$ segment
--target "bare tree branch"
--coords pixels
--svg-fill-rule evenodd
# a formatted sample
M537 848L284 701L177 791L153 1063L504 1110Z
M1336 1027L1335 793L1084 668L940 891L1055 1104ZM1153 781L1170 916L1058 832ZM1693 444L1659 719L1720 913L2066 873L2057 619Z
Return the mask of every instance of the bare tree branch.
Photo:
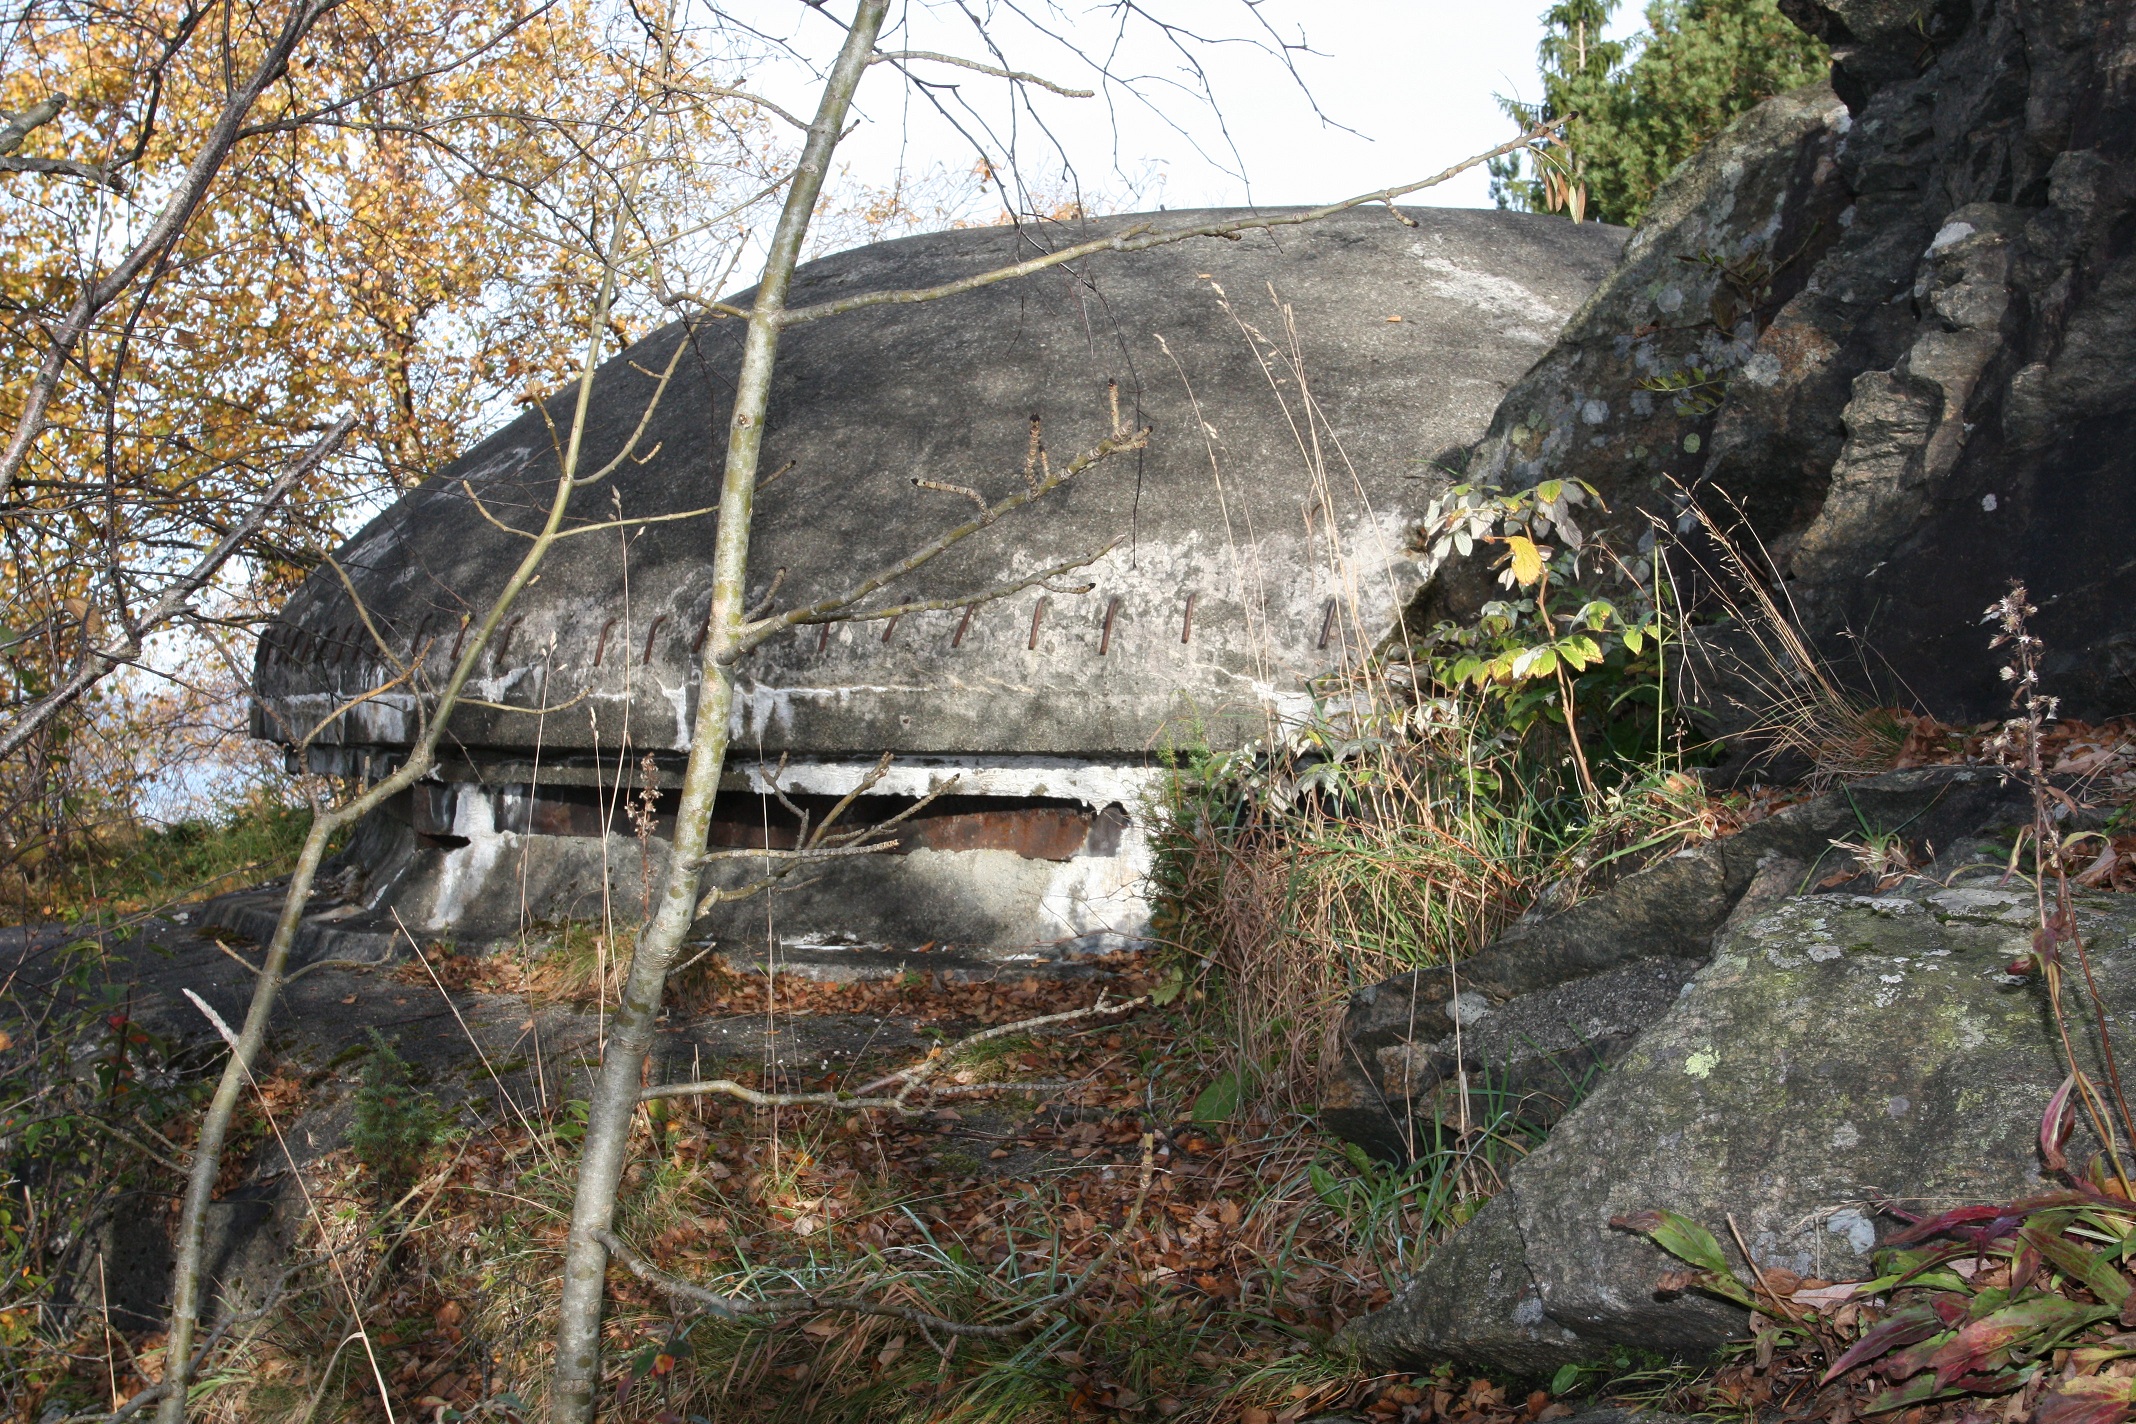
M798 821L796 849L746 848L704 853L697 858L700 865L716 860L759 860L781 862L780 867L767 875L737 887L716 887L700 900L696 912L700 917L716 905L742 902L766 891L799 889L820 877L788 885L786 880L798 870L823 861L886 853L899 847L900 842L885 837L959 785L960 778L950 777L898 814L847 832L834 833L834 826L855 801L881 781L893 759L887 752L870 772L848 791L812 830L809 815L795 804L777 782L785 767L784 757L771 783L772 794Z
M4 128L0 128L0 155L11 155L17 152L31 132L56 118L64 109L67 99L62 95L51 95L8 119Z
M578 483L576 478L592 388L617 290L617 253L622 245L626 196L610 206L609 238L602 252L602 282L588 317L573 423L560 457L543 534L528 546L463 648L456 648L453 666L419 735L398 768L347 801L330 807L315 805L313 819L286 888L274 932L263 958L241 1031L237 1034L196 1139L177 1231L168 1350L173 1378L158 1410L158 1424L184 1424L193 1330L197 1327L202 1286L204 1221L241 1089L263 1047L309 892L330 838L429 772L462 692L517 599L533 581L565 520ZM656 402L664 386L651 393ZM328 0L304 0L315 6Z
M1286 213L1256 216L1164 229L1153 223L1138 223L1113 236L1086 241L1024 261L931 287L877 291L785 310L778 318L782 325L794 326L869 307L927 302L1038 272L1102 252L1134 252L1198 237L1235 238L1249 232L1307 224L1362 205L1385 202L1441 184L1468 170L1524 146L1562 126L1563 120L1551 120L1492 150L1478 154L1420 181L1366 193L1332 204Z
M0 455L0 498L4 498L46 425L49 407L72 355L96 316L116 299L180 237L237 141L242 123L266 89L284 71L297 46L321 18L345 0L297 0L288 18L244 82L235 86L200 149L161 210L136 243L103 278L86 283L64 321L52 335L46 354L24 397L17 423Z
M104 186L115 192L125 192L125 185L115 174L101 167L71 160L36 157L6 156L0 158L0 172L14 172L75 177Z
M608 1246L644 1064L649 1053L668 976L697 910L699 868L729 744L736 689L731 665L744 625L749 538L758 469L784 308L802 248L857 89L886 16L889 0L859 0L822 93L774 231L748 320L732 400L718 520L711 553L713 579L689 752L675 814L671 860L655 909L639 933L602 1058L591 1089L564 1261L548 1412L553 1424L592 1424L601 1373L601 1324Z
M890 62L900 64L909 61L925 61L953 66L992 76L1035 85L1065 97L1076 98L1094 98L1094 90L1069 88L1034 74L994 66L946 54L928 51L879 52L870 58L870 64Z
M999 1025L971 1034L951 1045L936 1048L918 1062L870 1082L854 1092L766 1093L723 1079L652 1085L640 1090L639 1101L723 1094L761 1107L834 1106L852 1109L885 1109L905 1115L918 1110L910 1101L939 1070L955 1062L962 1054L978 1044L1008 1036L1026 1034L1095 1017L1117 1016L1148 1005L1148 996L1112 1003L1101 1001L1083 1008ZM894 1094L877 1096L894 1085L901 1085ZM968 1085L982 1090L995 1085ZM1016 1085L1003 1084L1003 1091Z
M123 645L88 652L61 684L30 707L0 734L0 759L14 753L61 710L121 665L135 661L141 654L146 637L184 611L188 601L213 579L226 561L257 532L287 492L313 471L339 447L354 424L354 415L343 417L269 488L258 502L145 612L134 620Z
M412 663L400 667L399 671L388 681L370 688L338 705L323 717L295 743L299 749L308 748L314 739L331 724L356 707L385 694L414 676L420 664Z
M1114 432L1055 472L1049 465L1044 478L1033 481L1023 489L983 509L976 517L947 531L902 560L866 578L841 594L746 624L734 656L738 658L781 631L794 626L839 621L867 621L915 612L992 601L1088 564L1108 552L1118 543L993 589L857 614L846 611L882 588L914 572L964 540L999 521L1005 515L1045 497L1092 466L1121 453L1145 448L1150 431L1146 428L1129 434L1115 426Z
M1036 586L1050 586L1049 581L1095 562L1119 547L1125 536L1095 550L1015 580L986 589L885 607L864 612L842 611L794 619L796 626L841 622L881 621L920 612L979 606L1006 598ZM1086 584L1063 592L1088 593L1094 585Z

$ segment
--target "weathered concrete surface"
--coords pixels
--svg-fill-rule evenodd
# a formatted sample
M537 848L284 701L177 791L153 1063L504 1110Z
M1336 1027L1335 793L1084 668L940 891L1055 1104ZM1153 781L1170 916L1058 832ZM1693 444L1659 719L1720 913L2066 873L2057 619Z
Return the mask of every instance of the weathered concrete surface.
M934 941L1045 958L1118 947L1147 930L1145 801L1166 745L1237 745L1307 704L1306 681L1377 643L1420 577L1406 550L1410 523L1446 477L1434 464L1463 449L1615 258L1623 233L1519 215L1382 208L1279 232L1096 257L929 305L888 305L791 329L782 340L752 538L753 588L780 581L780 604L831 597L971 516L969 501L915 480L1002 496L1022 488L1030 419L1042 415L1049 458L1065 463L1106 431L1108 382L1118 382L1123 420L1152 430L1147 450L1100 466L868 600L867 607L983 590L1117 542L1087 573L971 611L955 608L780 637L749 659L713 842L740 847L784 814L768 788L833 799L860 786L883 751L900 757L876 796L919 797L950 782L971 803L906 825L896 857L843 862L779 903L775 937L796 946L848 936L902 950ZM305 925L306 944L390 945L397 927L472 943L513 937L524 922L584 917L636 896L641 857L630 814L641 781L661 791L654 821L670 819L693 707L713 514L565 541L513 611L459 711L435 776L374 816L345 862L361 883ZM483 518L534 522L552 491L556 459L540 412L530 412L440 472L353 538L336 559L397 657L428 646L423 678L442 676L468 613L486 607L524 547ZM683 357L632 458L578 497L573 522L687 513L716 505L740 330L733 322L657 331L599 372L586 448L594 468L624 447L670 355ZM287 741L388 676L337 574L321 569L261 642L255 732ZM873 245L804 266L794 302L941 282L1139 223L1192 224L1213 214L1182 212L1059 227L967 230ZM374 776L412 739L421 688L392 690L334 717L308 753L315 770ZM739 944L764 942L763 900L715 911L697 930ZM657 875L665 855L663 823L648 848ZM1049 834L1079 817L1082 839ZM569 392L547 414L569 421Z
M1832 842L1895 833L1925 852L1944 853L1985 828L2029 820L2030 803L1993 769L1929 768L1877 777L1788 808L1734 835L1687 849L1562 912L1524 917L1484 951L1457 964L1399 975L1354 995L1341 1032L1342 1054L1326 1092L1321 1120L1331 1129L1393 1159L1408 1157L1418 1133L1458 1116L1458 1073L1465 1070L1469 1091L1527 1099L1522 1115L1539 1125L1554 1120L1563 1104L1675 1003L1677 992L1709 957L1716 934L1735 917L1783 897L1847 863Z
M1123 419L1153 427L1148 451L1101 466L868 603L978 590L1121 539L1119 549L1089 569L1089 594L1031 592L964 616L956 609L776 639L745 669L738 746L766 754L1031 753L1139 760L1163 740L1232 742L1264 731L1269 704L1377 638L1418 577L1405 551L1409 521L1444 480L1434 465L1481 436L1502 394L1543 351L1618 254L1622 231L1509 213L1376 209L1283 231L1100 256L928 305L884 305L786 332L762 454L767 478L753 529L752 589L786 569L780 604L831 596L972 513L961 496L915 489L919 477L1000 497L1021 486L1030 417L1042 415L1052 460L1064 462L1104 433L1107 380L1120 382ZM521 602L471 695L515 707L569 705L559 714L463 707L454 740L472 748L533 749L558 769L629 732L637 750L686 751L697 637L708 609L711 513L636 532L626 558L615 534L565 542ZM397 653L436 638L425 670L445 668L463 613L487 605L522 546L484 521L462 483L498 518L527 523L548 502L556 463L539 412L530 412L472 449L361 531L336 557ZM702 322L632 461L580 496L574 521L609 519L612 489L625 516L651 518L715 505L739 324ZM295 596L261 647L262 734L314 724L347 692L384 680L343 587L325 569ZM935 283L1139 223L1192 224L1218 214L1177 211L1057 227L970 229L873 245L808 264L796 277L794 302ZM586 451L596 468L624 445L684 327L650 335L599 373ZM351 710L321 737L321 747L405 745L413 704L396 691ZM1270 288L1295 316L1295 345ZM568 421L569 392L548 413Z
M1509 1176L1505 1190L1435 1256L1387 1308L1350 1328L1353 1343L1376 1362L1414 1364L1448 1357L1479 1367L1536 1372L1624 1345L1696 1356L1743 1332L1743 1313L1700 1296L1657 1297L1653 1284L1671 1264L1651 1243L1608 1226L1611 1216L1664 1207L1705 1224L1741 1264L1726 1221L1731 1215L1761 1264L1838 1280L1860 1275L1881 1228L1873 1203L1892 1199L1929 1207L2016 1198L2044 1187L2035 1141L2042 1108L2066 1072L2040 984L2006 976L2005 965L2028 950L2035 921L2029 894L1984 875L1949 889L1926 882L1893 894L1801 896L1731 926L1676 1005ZM2111 1023L2136 1018L2136 899L2108 896L2083 899L2078 912ZM2081 1057L2098 1072L2096 1041L2077 987L2066 992Z
M2128 236L2136 211L2136 12L2116 0L1982 0L1922 6L1907 0L1784 0L1783 10L1834 45L1834 84L1780 97L1755 110L1669 180L1615 272L1534 372L1509 394L1470 470L1516 489L1553 476L1583 477L1604 490L1629 541L1648 512L1670 514L1674 479L1721 510L1723 493L1741 501L1815 632L1864 634L1889 666L1884 692L1958 721L1993 715L2005 700L1976 621L2012 576L2029 582L2052 660L2050 679L2069 710L2093 717L2126 710L2136 692L2136 574L2120 534L2136 517L2136 448L2125 438L2136 412L2136 255ZM1436 597L1455 612L1478 595L1461 570Z
M762 955L769 935L791 963L812 963L841 978L874 954L876 972L895 972L896 956L929 943L985 949L995 955L983 972L1025 972L1018 966L1122 949L1146 932L1150 855L1145 825L1161 771L1032 759L980 768L919 757L892 769L876 790L896 794L858 800L843 819L848 827L875 821L953 777L981 795L948 797L886 834L887 853L829 863L779 894L771 927L761 897L713 908L694 929L735 953ZM416 787L414 825L405 806L388 806L364 819L327 871L298 931L303 954L378 962L405 951L410 940L450 939L465 949L508 943L566 922L636 922L666 869L673 793L659 797L651 833L642 842L632 832L630 791L609 793L611 831L606 836L558 822L556 796L530 797L526 786L460 782ZM207 921L265 942L280 911L282 887L270 884L225 894L206 906ZM736 795L722 795L712 838L718 847L765 845L764 803L746 792L758 769L750 766ZM790 770L781 787L824 815L835 799L816 790L840 766L812 762ZM705 882L735 887L766 873L766 862L744 856L709 866ZM593 788L568 788L587 793L567 810L600 811ZM773 825L770 845L791 845L791 826ZM828 947L848 943L872 947L860 958Z

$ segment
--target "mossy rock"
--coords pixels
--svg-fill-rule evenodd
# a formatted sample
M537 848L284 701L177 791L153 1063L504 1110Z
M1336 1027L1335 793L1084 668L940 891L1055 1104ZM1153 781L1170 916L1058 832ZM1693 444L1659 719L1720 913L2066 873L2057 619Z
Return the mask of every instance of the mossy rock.
M1412 1365L1449 1358L1474 1366L1533 1373L1602 1355L1614 1344L1698 1356L1745 1332L1744 1313L1699 1295L1657 1295L1656 1280L1674 1264L1644 1238L1610 1227L1612 1217L1663 1207L1703 1223L1738 1261L1737 1232L1763 1265L1836 1280L1865 1275L1876 1240L1901 1225L1880 1203L1922 1212L1967 1202L2008 1200L2046 1189L2036 1141L2043 1107L2068 1070L2042 982L2006 971L2029 951L2036 917L2029 889L1988 880L1883 894L1799 896L1730 926L1678 1002L1509 1177L1506 1189L1432 1259L1389 1307L1352 1327L1351 1342L1374 1361ZM2110 1026L2136 1030L2136 898L2085 897L2077 912ZM2063 1005L2082 1066L2103 1078L2096 1032L2073 961ZM2081 1132L2071 1160L2089 1150Z

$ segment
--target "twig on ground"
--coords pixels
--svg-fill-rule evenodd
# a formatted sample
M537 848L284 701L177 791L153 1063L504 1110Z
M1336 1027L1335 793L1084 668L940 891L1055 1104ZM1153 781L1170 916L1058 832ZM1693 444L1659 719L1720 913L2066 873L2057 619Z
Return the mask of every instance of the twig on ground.
M1092 1017L1127 1013L1149 1003L1147 995L1110 1005L1103 1000L1084 1008L995 1026L933 1050L919 1062L872 1081L854 1092L835 1090L787 1093L763 1092L724 1078L650 1086L640 1090L639 1101L717 1094L732 1097L759 1107L833 1106L851 1110L884 1109L907 1115L917 1110L910 1100L935 1073L972 1047L989 1040ZM956 1085L957 1096L989 1091L1041 1090L1054 1085L1005 1083ZM885 1089L902 1084L893 1095L878 1096Z
M1730 1232L1762 1291L1775 1302L1793 1324L1799 1329L1824 1361L1830 1365L1830 1355L1821 1336L1813 1329L1786 1297L1771 1285L1731 1213L1724 1216Z
M313 972L327 968L360 969L376 968L380 966L372 961L345 959L328 959L313 962L283 976L280 983L284 987ZM226 955L256 976L262 972L259 966L254 965L235 950L218 939L209 938L209 942Z

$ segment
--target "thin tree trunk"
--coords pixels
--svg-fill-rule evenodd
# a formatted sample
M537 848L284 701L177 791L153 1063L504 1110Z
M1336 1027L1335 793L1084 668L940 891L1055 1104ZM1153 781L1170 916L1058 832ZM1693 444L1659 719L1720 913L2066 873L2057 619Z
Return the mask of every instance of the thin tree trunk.
M548 1410L554 1424L591 1424L600 1377L600 1324L609 1252L602 1238L610 1231L642 1079L669 971L696 914L697 892L714 800L728 748L734 693L733 660L744 648L747 560L763 426L787 293L828 168L887 10L889 0L862 0L828 79L774 235L745 340L732 417L714 546L712 607L701 659L699 696L668 868L656 913L638 939L589 1106L564 1267L556 1355Z
M467 681L517 597L531 583L547 553L560 536L574 489L589 395L615 288L614 255L625 227L619 203L603 287L590 319L574 418L546 521L454 664L421 736L400 768L346 804L316 813L291 878L274 934L257 977L243 1028L237 1035L194 1147L175 1248L172 1318L166 1347L165 1392L158 1405L157 1424L184 1424L193 1342L201 1304L203 1226L221 1165L221 1156L235 1109L264 1044L288 960L319 865L331 836L424 775L435 762L436 749ZM656 403L664 395L669 374L663 374L649 401ZM419 660L425 649L415 648L409 657Z

